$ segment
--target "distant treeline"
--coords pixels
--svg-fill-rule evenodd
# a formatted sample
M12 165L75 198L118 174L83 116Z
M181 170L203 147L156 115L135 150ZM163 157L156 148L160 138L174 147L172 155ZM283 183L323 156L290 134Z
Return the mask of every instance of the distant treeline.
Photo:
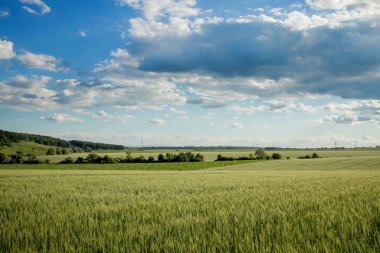
M0 130L0 146L10 146L14 143L24 141L29 142L33 142L44 145L53 146L64 148L70 148L73 150L83 151L97 150L101 149L106 150L124 150L124 146L111 144L98 143L83 141L76 140L68 141L57 138L46 136L37 135L24 133L18 133Z
M16 152L18 153L9 155L2 153L0 153L0 164L38 164L49 163L50 161L48 159L43 161L38 159L37 158L36 156L31 154L25 155L24 155L22 151L18 151Z
M182 152L178 154L166 153L165 155L159 154L156 160L152 155L146 158L142 155L136 157L132 157L128 151L125 158L113 158L108 155L101 157L94 153L90 153L86 158L78 157L75 161L72 157L68 157L60 163L65 164L71 164L75 163L79 164L88 163L152 163L157 162L161 163L168 162L200 162L204 161L204 156L198 153L196 154L189 152L184 153Z
M273 159L277 160L278 159L282 159L282 155L278 153L273 153L271 156L266 153L265 150L261 149L257 149L254 154L249 154L248 156L236 157L238 158L232 157L227 157L220 154L217 157L216 161L226 161L245 160L266 160Z

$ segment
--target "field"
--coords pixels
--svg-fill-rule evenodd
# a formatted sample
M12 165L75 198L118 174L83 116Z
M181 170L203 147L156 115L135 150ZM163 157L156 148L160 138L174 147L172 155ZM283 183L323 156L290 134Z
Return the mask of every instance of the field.
M191 170L186 170L185 163L172 163L170 169L155 167L159 164L129 164L81 165L5 165L0 167L0 252L380 252L380 156L352 152L349 157L329 155L322 155L329 158L300 160L296 159L232 164L212 162L193 163ZM312 153L306 150L302 154Z
M33 142L21 142L17 143L12 143L12 146L8 147L9 146L0 146L0 152L10 155L10 154L14 154L18 151L22 151L25 154L44 155L45 155L50 146L43 145Z
M317 152L320 156L325 158L332 157L347 157L370 156L380 156L380 149L371 150L367 150L362 150L275 150L265 151L269 154L276 152L281 154L284 158L288 157L291 159L295 159L300 156L303 156L309 154L310 156L313 152ZM194 153L200 153L204 155L206 161L214 161L217 157L218 154L223 154L223 156L234 157L248 156L250 153L254 154L256 149L236 150L196 150L183 150L179 151L173 150L148 150L144 151L138 150L130 150L133 157L136 157L142 155L146 157L152 156L156 159L159 153L165 154L166 152L173 153L183 152L190 151ZM71 157L76 160L79 157L86 157L89 153L74 153L76 154L64 155L56 155L50 156L42 155L37 158L44 160L49 159L53 163L57 163L63 160L67 157ZM125 158L126 152L122 151L118 151L106 152L96 151L97 154L101 156L108 155L114 158Z

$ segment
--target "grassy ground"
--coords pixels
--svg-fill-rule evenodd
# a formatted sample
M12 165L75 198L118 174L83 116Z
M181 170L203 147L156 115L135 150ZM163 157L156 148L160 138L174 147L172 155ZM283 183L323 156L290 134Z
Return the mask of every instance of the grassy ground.
M42 145L37 143L31 142L22 142L18 143L13 143L11 147L5 146L0 146L0 152L10 155L10 154L14 154L18 151L23 151L24 154L33 154L38 156L42 155L46 155L47 150L52 147L44 145Z
M380 157L361 157L341 158L307 159L258 162L194 171L137 171L111 170L113 165L102 165L104 170L27 170L20 165L10 170L0 170L0 252L289 252L380 252Z
M269 154L276 153L282 154L283 158L289 157L291 159L295 159L300 156L310 155L314 152L317 152L320 156L325 158L330 157L346 157L369 156L380 156L380 149L378 150L333 150L335 151L327 150L319 150L315 151L309 150L283 150L265 151ZM236 157L247 156L251 153L254 154L255 150L254 149L250 150L229 150L207 151L187 150L196 153L198 152L204 155L206 161L214 161L217 157L218 154L222 154L223 156ZM77 154L66 155L44 156L39 156L39 159L44 160L49 159L53 163L57 163L63 160L69 156L76 160L79 157L86 157L89 153L75 153ZM146 157L153 156L156 160L159 153L165 154L166 152L173 153L178 153L179 151L168 150L140 151L132 150L131 154L135 157L142 155ZM125 158L127 152L114 151L112 152L95 152L101 156L108 155L114 158Z
M168 163L128 163L106 164L19 164L0 164L0 170L138 170L161 171L176 171L199 170L211 168L221 168L225 166L240 165L254 162L259 163L263 161L221 161L219 162L211 161L209 162L186 162L178 163L174 162Z

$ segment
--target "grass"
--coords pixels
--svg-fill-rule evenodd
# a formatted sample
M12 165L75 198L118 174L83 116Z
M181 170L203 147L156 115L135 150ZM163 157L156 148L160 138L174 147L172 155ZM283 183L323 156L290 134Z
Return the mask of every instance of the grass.
M313 152L317 152L320 156L325 158L334 157L347 157L370 156L380 156L380 149L378 150L319 150L315 151L311 150L275 150L265 151L269 154L276 153L282 154L283 158L289 157L291 159L296 159L297 157L307 155L308 153L310 156ZM190 151L194 153L202 153L205 157L205 161L213 161L216 159L218 154L229 157L236 157L247 156L251 153L254 154L255 150L225 150L211 151L184 150L186 151L164 150L144 151L132 150L131 155L135 157L142 155L146 157L153 156L156 160L159 153L165 154L167 152L172 153L176 153ZM39 159L44 160L49 159L53 163L57 163L63 160L67 157L71 157L76 160L79 157L86 157L89 153L74 153L76 154L64 155L59 155L47 156L45 155L39 156ZM114 158L125 158L126 152L115 151L111 152L102 152L98 151L94 152L101 156L108 155Z
M287 160L244 163L229 166L187 171L130 171L119 168L119 164L87 165L81 170L73 165L30 165L0 166L0 252L380 252L380 157L343 157L302 160L295 159Z
M0 152L10 155L10 154L14 154L18 151L23 151L24 154L33 154L37 156L45 155L47 151L52 146L48 146L40 144L33 142L20 142L18 143L12 143L12 146L0 146Z
M175 171L198 170L219 167L238 165L243 164L255 162L261 162L259 161L223 161L217 162L213 161L211 162L186 162L178 163L174 162L168 163L128 163L106 164L0 164L0 170L139 170L162 171Z

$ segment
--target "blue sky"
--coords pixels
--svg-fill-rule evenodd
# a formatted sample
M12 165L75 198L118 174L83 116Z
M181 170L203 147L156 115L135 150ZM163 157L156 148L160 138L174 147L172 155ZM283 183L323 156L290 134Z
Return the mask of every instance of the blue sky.
M142 139L147 146L193 145L198 146L227 145L299 147L332 147L336 141L339 146L353 147L356 141L359 146L374 146L380 143L380 3L376 0L237 1L155 0L102 0L80 1L26 0L0 0L0 129L49 135L66 139L78 139L138 146Z

